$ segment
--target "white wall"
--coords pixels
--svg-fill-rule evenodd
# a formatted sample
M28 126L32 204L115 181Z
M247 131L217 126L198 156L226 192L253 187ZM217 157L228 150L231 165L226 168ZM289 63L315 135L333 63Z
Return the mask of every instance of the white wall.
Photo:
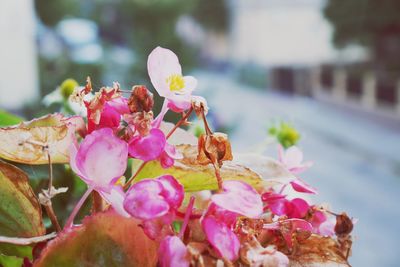
M233 14L230 45L231 43L231 53L237 61L251 61L259 63L263 65L275 65L314 64L322 61L329 60L335 57L335 50L331 43L332 27L324 18L321 10L324 4L324 0L229 0Z
M35 39L34 33L35 29L34 12L33 0L0 0L0 108L16 110L22 107L25 103L33 101L39 96L38 86L37 67Z

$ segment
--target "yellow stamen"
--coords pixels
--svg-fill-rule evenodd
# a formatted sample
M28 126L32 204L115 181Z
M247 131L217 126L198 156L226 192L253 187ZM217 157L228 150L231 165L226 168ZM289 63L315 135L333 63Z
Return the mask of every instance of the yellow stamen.
M182 76L178 74L173 74L167 78L167 82L169 85L171 91L178 91L182 90L185 86L185 82Z

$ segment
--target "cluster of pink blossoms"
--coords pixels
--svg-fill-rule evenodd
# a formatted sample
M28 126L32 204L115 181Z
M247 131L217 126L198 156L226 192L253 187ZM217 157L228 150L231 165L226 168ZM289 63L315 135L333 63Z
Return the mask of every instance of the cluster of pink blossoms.
M80 144L76 143L71 147L70 162L72 169L88 186L88 190L82 198L65 226L72 227L74 217L87 196L93 191L97 191L106 202L117 212L123 216L138 220L146 235L159 243L159 266L188 266L205 253L212 258L221 260L228 265L240 260L251 266L286 266L290 263L288 257L278 249L285 245L286 251L290 251L297 233L304 232L327 236L334 235L335 221L329 218L329 214L319 207L310 204L302 198L289 198L284 191L290 187L300 193L313 194L317 192L297 176L278 188L267 188L262 192L258 192L251 186L241 181L223 181L222 188L205 200L207 209L202 210L196 207L196 199L192 196L189 201L184 201L185 197L184 187L170 174L151 179L144 179L124 187L118 181L125 173L129 157L139 159L145 162L159 160L163 168L169 168L182 156L173 145L168 143L166 134L159 128L167 111L183 113L192 107L193 103L200 101L205 105L205 100L191 95L197 84L196 79L190 76L182 76L182 71L177 56L170 50L158 47L148 56L148 71L151 82L160 96L164 98L164 103L157 117L153 118L152 107L153 103L152 96L144 86L133 87L131 99L125 98L118 84L114 84L113 88L103 88L89 100L84 100L87 111L87 132ZM292 174L297 175L311 166L309 162L302 163L303 155L297 147L291 147L285 151L279 147L279 161ZM259 236L267 236L277 242L268 243L268 247L256 246L263 242ZM87 86L78 93L81 97L91 91L90 80ZM193 242L202 244L202 248L193 249ZM178 230L173 226L178 224Z

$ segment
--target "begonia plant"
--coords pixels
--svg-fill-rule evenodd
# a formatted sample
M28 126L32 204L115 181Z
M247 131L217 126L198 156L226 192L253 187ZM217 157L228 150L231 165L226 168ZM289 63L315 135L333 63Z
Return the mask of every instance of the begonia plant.
M0 244L0 255L6 257L15 257L17 264L24 266L183 266L280 266L349 266L348 260L351 250L353 225L355 221L344 213L335 213L326 206L311 203L307 195L318 192L298 176L313 165L310 161L303 162L303 154L299 147L276 144L278 156L276 160L265 156L233 153L228 135L213 131L207 120L208 102L202 97L193 95L198 82L193 76L184 76L177 56L169 49L158 47L149 54L147 66L150 82L164 103L156 117L153 113L154 95L143 85L134 85L131 90L124 90L117 82L111 87L104 87L95 92L89 77L85 87L76 87L69 99L85 109L86 116L65 117L60 114L53 114L13 126L0 128L0 172ZM52 164L66 164L86 184L86 190L78 200L71 200L71 208L65 206L70 215L65 222L60 221L51 201L68 188L54 188ZM29 176L9 162L33 165L49 164L49 185L36 196L28 182ZM197 116L205 129L198 138L181 127L190 123L193 116ZM168 111L182 116L175 125L167 124L163 118ZM12 254L10 248L28 248L29 255ZM44 227L41 204L51 222ZM92 203L90 212L81 208L88 202ZM85 211L82 221L76 216ZM171 142L173 134L180 137Z

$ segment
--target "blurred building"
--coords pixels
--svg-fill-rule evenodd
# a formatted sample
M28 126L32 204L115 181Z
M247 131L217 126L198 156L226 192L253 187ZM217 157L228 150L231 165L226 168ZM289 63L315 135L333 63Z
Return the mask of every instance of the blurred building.
M11 110L16 110L22 107L23 105L36 99L39 96L38 85L35 40L35 25L33 4L33 0L0 0L0 34L1 38L0 51L0 107Z

